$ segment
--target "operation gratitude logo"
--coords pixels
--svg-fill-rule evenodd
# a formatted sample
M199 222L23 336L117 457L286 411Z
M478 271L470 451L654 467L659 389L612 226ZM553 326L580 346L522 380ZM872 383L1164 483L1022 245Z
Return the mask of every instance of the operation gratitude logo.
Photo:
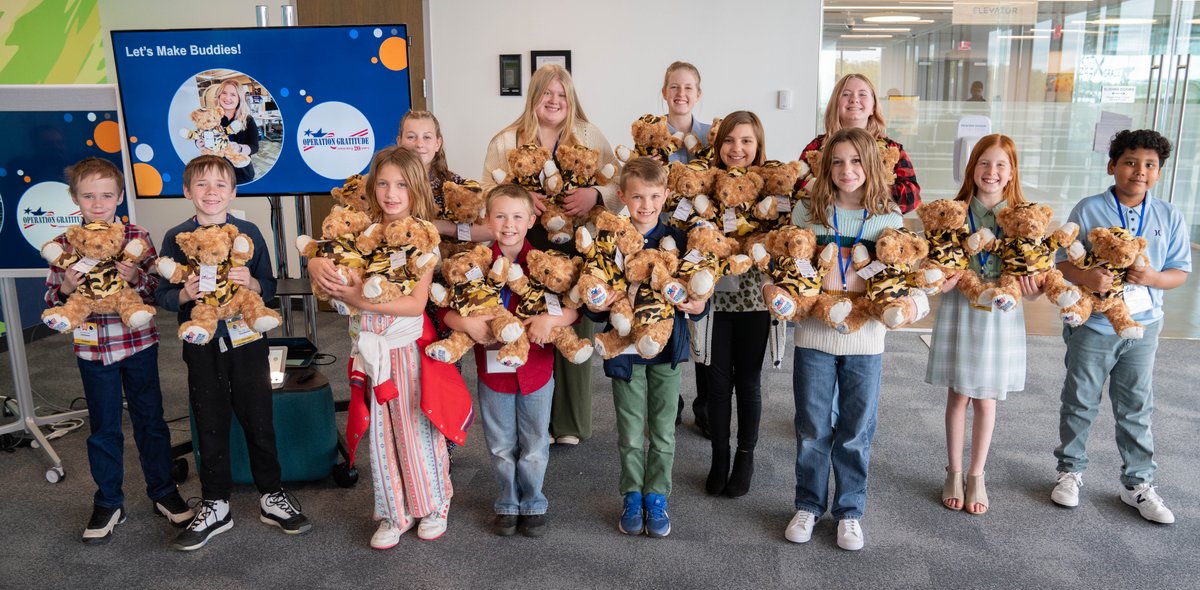
M371 125L361 111L347 103L332 101L319 104L308 111L301 120L296 132L296 145L306 165L316 173L328 179L342 180L354 174L362 172L369 164L374 151L374 135Z
M63 232L68 227L81 224L82 220L80 209L70 198L68 186L64 183L51 181L39 183L30 187L20 198L16 212L21 233L28 243L39 251L43 245Z

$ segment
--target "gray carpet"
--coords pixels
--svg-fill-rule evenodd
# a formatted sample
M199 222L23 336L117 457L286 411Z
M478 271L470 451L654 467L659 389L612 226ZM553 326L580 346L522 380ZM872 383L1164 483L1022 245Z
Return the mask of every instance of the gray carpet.
M0 455L0 587L96 587L210 588L275 587L534 588L771 587L960 588L1007 587L1194 588L1200 544L1200 469L1194 459L1200 422L1195 365L1200 341L1163 341L1158 352L1155 428L1160 490L1179 521L1170 527L1147 523L1117 498L1118 458L1107 401L1093 432L1082 506L1070 511L1051 504L1063 344L1059 338L1030 337L1027 390L1002 403L988 473L991 512L979 518L941 508L938 499L945 464L942 419L944 392L923 383L926 349L915 332L889 335L878 433L874 447L863 552L849 553L835 547L835 521L820 519L812 542L801 547L784 541L782 532L792 513L795 450L790 370L768 371L764 379L764 414L753 490L737 500L707 497L702 490L710 456L708 444L691 425L690 410L679 432L671 510L673 530L668 539L628 538L615 530L620 507L614 423L609 385L595 363L595 437L574 448L553 447L547 480L550 526L544 539L500 538L488 534L494 485L478 424L453 459L455 493L448 534L434 542L422 542L409 532L397 547L384 553L367 548L374 528L369 468L354 489L337 489L330 480L291 485L316 527L309 535L290 538L256 520L256 494L247 486L239 487L232 500L235 527L192 555L167 548L176 531L151 514L131 437L127 436L125 493L130 516L107 546L85 547L77 539L90 514L93 486L86 467L86 427L54 442L68 475L56 486L45 482L42 453L26 448ZM29 346L31 376L40 406L65 405L83 394L67 337L53 335ZM167 337L160 357L167 418L186 417L186 388L178 341ZM320 340L339 360L327 370L338 398L347 396L343 365L348 346L343 319L322 313ZM186 420L171 423L175 442L189 439ZM200 495L195 474L180 487L185 497ZM6 354L0 370L4 391L12 391ZM693 373L689 366L683 379L687 399L693 398ZM173 318L158 314L163 333L174 334Z

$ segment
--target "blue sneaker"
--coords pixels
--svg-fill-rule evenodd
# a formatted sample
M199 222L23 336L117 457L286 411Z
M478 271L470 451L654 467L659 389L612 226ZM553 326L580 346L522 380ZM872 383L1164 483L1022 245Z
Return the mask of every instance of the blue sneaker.
M630 535L640 535L644 530L643 500L641 492L628 492L624 494L624 510L618 524L618 528L622 533Z
M661 494L650 493L645 496L646 524L646 532L650 537L659 538L667 536L671 530L670 520L667 510L667 500L665 496Z

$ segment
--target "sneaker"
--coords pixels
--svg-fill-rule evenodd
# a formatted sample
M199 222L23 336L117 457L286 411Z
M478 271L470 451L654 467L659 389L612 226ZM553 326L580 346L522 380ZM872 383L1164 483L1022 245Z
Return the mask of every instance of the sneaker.
M447 517L441 516L435 514L431 514L421 518L417 533L418 537L423 540L430 541L437 539L445 533L447 529Z
M843 519L839 521L837 532L837 543L840 548L850 551L856 551L862 549L864 545L864 535L858 519Z
M624 494L624 510L619 520L618 527L622 533L630 535L640 535L644 529L643 500L641 492L628 492Z
M810 541L816 520L816 515L810 512L803 510L798 510L789 522L785 531L785 538L789 541L795 543L806 543Z
M94 506L91 517L82 535L82 542L92 544L100 544L109 541L115 526L125 522L126 516L122 507L110 508Z
M518 520L518 527L523 535L527 537L534 538L540 537L545 533L546 523L546 518L545 514L536 514L532 515L521 515Z
M556 438L556 444L574 446L580 444L580 438L572 435L569 435Z
M645 522L646 535L655 538L660 538L669 535L671 530L671 526L667 508L667 500L665 496L661 494L651 493L645 495L645 509L646 513Z
M233 524L227 500L203 500L198 507L194 518L185 530L178 535L173 543L174 548L181 551L191 551L203 547L211 537L224 532L232 528ZM218 516L222 510L225 514L224 519Z
M518 521L518 516L510 514L497 514L493 522L492 527L493 534L503 537L513 536L517 531Z
M299 503L293 495L281 490L263 495L260 499L260 520L264 523L278 526L285 534L300 534L310 531L313 524L301 513Z
M1082 486L1082 474L1079 472L1058 472L1056 485L1051 494L1052 501L1061 506L1068 507L1076 507L1079 503L1079 491Z
M1120 497L1125 504L1137 508L1141 516L1147 520L1162 524L1169 524L1175 521L1174 515L1165 505L1164 501L1156 492L1154 487L1146 482L1135 486L1131 489L1123 486L1120 492Z
M397 545L403 533L411 529L415 523L415 519L409 521L408 527L400 528L396 527L392 521L388 519L383 519L370 541L370 548L381 550L389 549Z
M158 499L153 501L153 513L166 517L173 526L180 527L186 526L193 518L195 513L187 504L180 495L177 490L172 490L170 493Z

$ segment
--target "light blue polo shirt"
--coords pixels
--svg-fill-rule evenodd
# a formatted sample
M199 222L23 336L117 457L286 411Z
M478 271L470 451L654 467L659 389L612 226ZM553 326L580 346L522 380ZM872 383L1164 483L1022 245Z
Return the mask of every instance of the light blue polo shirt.
M1191 254L1189 229L1181 212L1170 203L1154 198L1148 192L1142 205L1131 208L1119 204L1112 186L1106 191L1083 199L1073 208L1068 220L1077 223L1080 227L1079 239L1088 251L1092 249L1086 234L1092 229L1099 227L1123 227L1147 240L1146 254L1152 267L1160 271L1178 269L1191 273ZM1133 319L1145 325L1155 323L1163 318L1163 290L1144 286L1149 291L1153 305L1151 309L1134 315ZM1103 334L1116 335L1111 323L1101 313L1094 313L1084 325ZM1056 261L1061 262L1067 259L1065 250L1060 250L1056 256Z
M706 147L708 142L708 135L711 128L711 124L706 124L696 120L693 114L692 133L697 136L700 141L702 147ZM687 164L691 160L691 155L687 152L686 148L682 148L670 154L667 164L678 161L683 164ZM678 131L668 123L669 132L673 134Z

